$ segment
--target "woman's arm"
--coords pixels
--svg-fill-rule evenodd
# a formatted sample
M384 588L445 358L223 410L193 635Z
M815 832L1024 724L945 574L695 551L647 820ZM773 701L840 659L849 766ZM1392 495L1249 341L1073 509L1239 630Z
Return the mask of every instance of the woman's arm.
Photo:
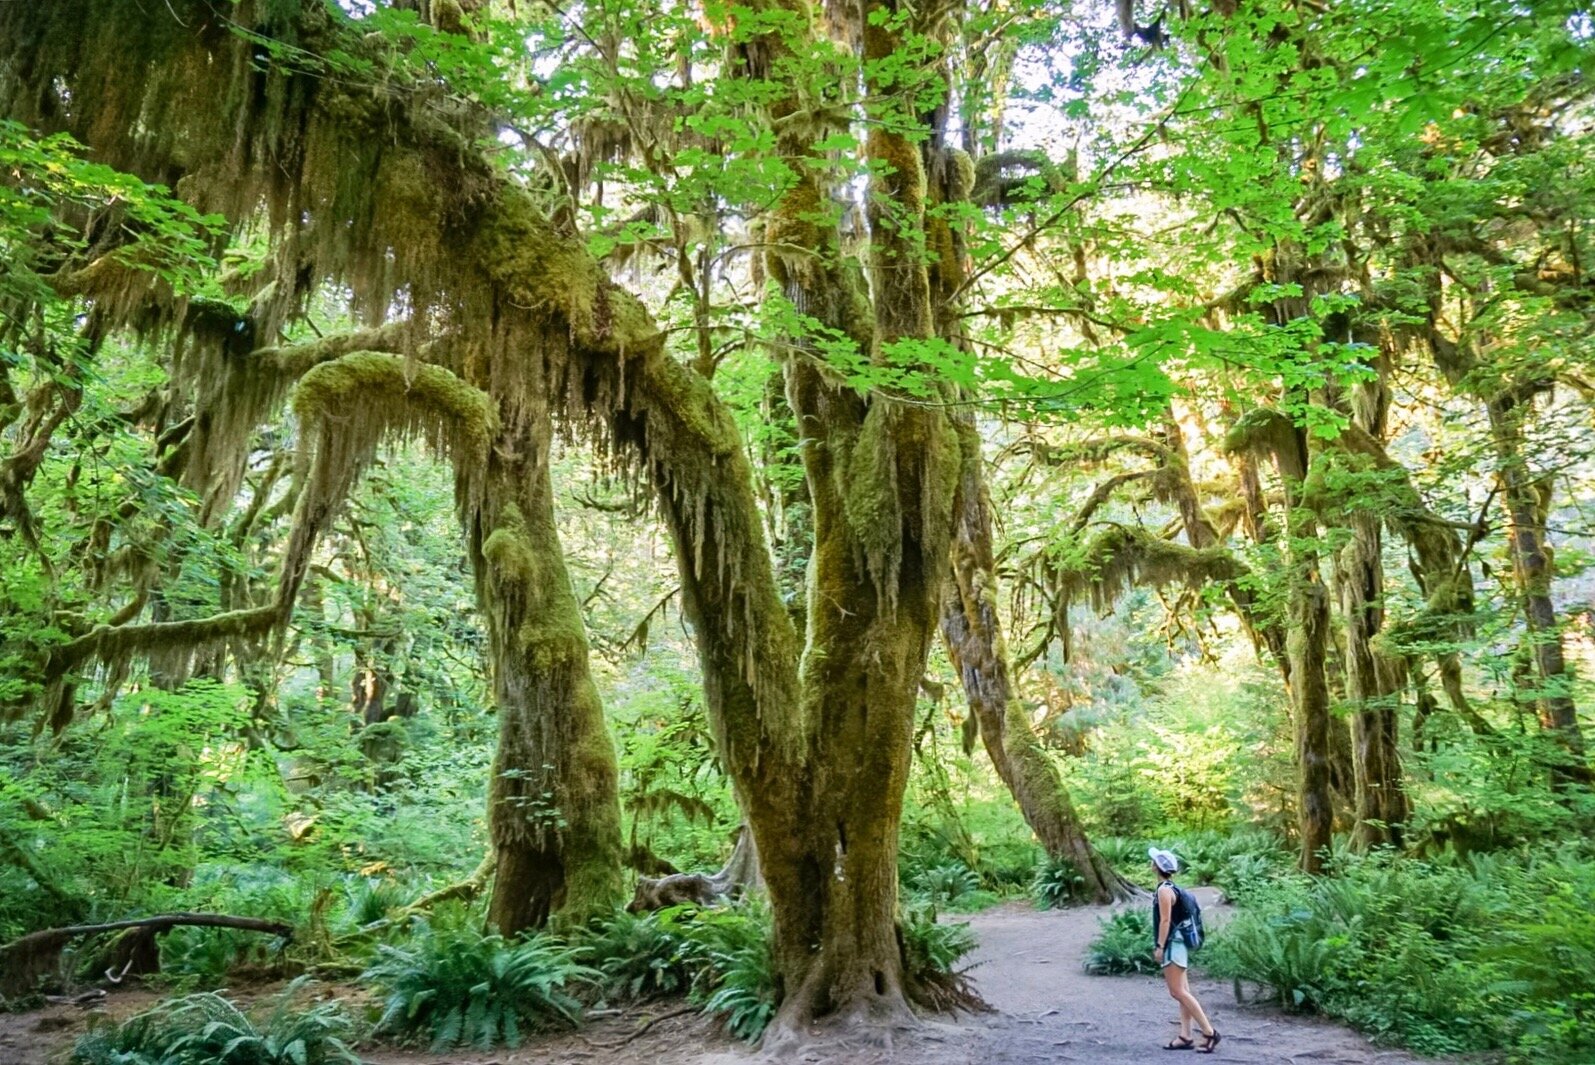
M1157 890L1159 918L1156 933L1156 947L1159 953L1166 949L1172 926L1172 909L1174 893L1173 889L1163 890L1170 886L1166 883L1159 885Z

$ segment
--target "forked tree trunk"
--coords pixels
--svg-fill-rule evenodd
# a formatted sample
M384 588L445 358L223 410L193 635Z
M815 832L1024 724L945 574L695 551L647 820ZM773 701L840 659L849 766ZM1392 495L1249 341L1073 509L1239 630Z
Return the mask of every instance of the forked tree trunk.
M797 641L774 581L742 444L729 415L707 386L665 354L662 337L640 303L615 287L581 244L541 216L533 199L431 112L419 122L355 75L338 83L274 64L274 51L232 34L200 0L174 0L156 14L110 0L63 0L47 5L0 5L0 108L31 120L44 102L106 161L171 183L184 173L204 173L205 206L252 218L265 199L285 241L284 301L326 279L352 287L357 305L373 317L404 303L421 329L443 320L458 332L417 357L455 360L461 377L486 389L510 426L536 396L556 396L613 430L613 442L649 476L672 528L683 575L683 603L698 633L707 699L726 763L746 801L775 907L777 968L786 997L774 1031L800 1034L817 1018L900 1017L907 1011L895 922L896 846L914 700L945 582L959 450L943 407L859 393L815 372L810 353L792 357L796 402L817 509L808 651L799 688ZM578 850L608 846L603 782L612 785L613 755L587 723L599 720L581 660L586 646L551 535L546 483L512 456L533 454L515 437L491 449L483 516L473 533L500 670L496 680L514 763L535 769L542 751L534 710L558 708L566 759L543 781L526 774L495 781L495 839L510 863L495 920L507 928L534 921L559 891L543 873L524 894L508 891L557 843L567 907L606 896L609 861L577 862ZM817 297L799 308L862 339L860 350L880 356L872 342L930 336L924 296L922 169L910 139L894 132L869 147L877 178L871 201L906 209L871 218L878 314L872 317L856 271L797 230L825 214L815 173L829 165L807 114L812 101L799 97L773 107L798 182L778 211L793 226L768 244L791 259L787 291ZM244 2L231 18L314 55L342 49L381 66L384 53L320 5ZM792 20L739 52L763 76ZM525 363L527 346L543 340L564 360L555 370ZM276 608L205 627L274 624ZM552 791L562 824L539 817L540 801ZM880 7L868 21L883 31L895 13ZM795 0L787 6L804 26L814 12ZM53 104L60 85L72 92L70 110ZM871 69L895 78L890 62Z
M500 730L489 793L489 827L498 862L488 921L506 935L541 926L555 913L575 924L611 911L623 901L621 830L616 759L588 662L589 650L581 610L567 573L556 527L546 441L535 449L523 442L524 463L493 459L480 515L472 534L479 598L488 622Z
M951 556L952 587L942 606L941 630L990 759L1050 859L1070 861L1082 880L1083 893L1090 901L1107 902L1129 897L1131 890L1091 846L1056 767L1032 729L1017 696L997 610L997 580L991 536L990 502L984 479L979 440L971 423L961 422L959 430L964 452L959 500Z

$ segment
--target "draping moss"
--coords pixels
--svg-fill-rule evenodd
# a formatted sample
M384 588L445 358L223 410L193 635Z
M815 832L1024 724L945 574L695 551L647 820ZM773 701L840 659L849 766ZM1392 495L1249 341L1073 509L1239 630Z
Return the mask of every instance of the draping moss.
M1121 593L1134 586L1182 584L1196 588L1207 582L1233 580L1240 574L1231 552L1221 547L1197 549L1166 539L1139 527L1112 526L1091 539L1076 556L1059 565L1055 571L1059 591L1068 599L1087 595L1096 610L1108 609Z
M1288 478L1299 481L1306 475L1305 464L1300 454L1296 427L1285 414L1272 408L1260 407L1245 412L1233 425L1224 438L1224 449L1232 453L1245 453L1270 459L1278 463L1282 474Z

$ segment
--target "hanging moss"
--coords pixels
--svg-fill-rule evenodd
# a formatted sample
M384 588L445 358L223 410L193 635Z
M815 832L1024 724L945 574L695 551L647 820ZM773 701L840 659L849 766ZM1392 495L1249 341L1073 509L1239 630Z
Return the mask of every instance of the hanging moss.
M1231 453L1245 453L1270 459L1279 464L1282 474L1291 480L1300 481L1306 474L1305 464L1301 455L1296 427L1286 415L1272 408L1260 407L1246 412L1236 421L1224 438L1224 449Z
M847 522L865 568L882 603L889 605L895 603L897 578L903 555L904 519L898 479L898 454L891 424L894 417L891 405L881 402L871 407L848 455L842 496Z
M613 429L615 441L653 481L681 545L700 627L711 629L705 661L733 758L763 748L796 751L796 637L775 588L741 443L712 392L683 384L642 304L612 286L578 240L542 217L531 197L471 146L486 130L483 116L447 98L439 87L392 68L379 42L368 43L328 4L238 0L221 20L207 0L172 0L155 11L119 0L53 0L48 4L0 4L0 111L43 129L69 129L105 163L171 184L194 205L257 228L274 247L267 267L243 293L262 343L273 343L277 324L318 286L344 285L359 316L376 324L401 307L415 326L410 360L358 351L309 369L293 396L306 433L301 491L282 581L294 590L317 537L382 439L412 434L452 453L467 475L490 467L494 431L509 452L544 412L566 411ZM283 379L248 367L203 467L208 477L230 467L253 411L280 398ZM144 295L117 302L101 294L108 325L129 324ZM324 70L318 58L340 52L368 65L372 73ZM288 50L232 33L231 22L304 50ZM416 354L428 339L447 334L448 343L423 357ZM505 640L534 635L513 625Z
M1095 610L1108 610L1121 593L1134 586L1158 586L1179 583L1195 588L1212 581L1229 581L1239 576L1239 567L1227 549L1220 547L1196 549L1162 538L1139 527L1112 526L1083 546L1079 555L1055 567L1059 590L1069 599L1088 594Z

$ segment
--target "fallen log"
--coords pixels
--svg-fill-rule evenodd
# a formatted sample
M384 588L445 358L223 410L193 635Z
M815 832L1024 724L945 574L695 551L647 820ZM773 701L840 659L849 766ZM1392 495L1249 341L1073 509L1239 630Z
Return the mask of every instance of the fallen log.
M61 952L69 942L82 937L113 932L123 932L110 950L107 977L115 983L128 974L142 974L159 971L159 958L155 937L173 928L181 926L219 927L264 933L290 939L293 933L292 925L266 919L202 913L171 913L144 918L88 925L80 925L36 931L0 947L0 995L14 996L29 993L40 976L58 966Z

